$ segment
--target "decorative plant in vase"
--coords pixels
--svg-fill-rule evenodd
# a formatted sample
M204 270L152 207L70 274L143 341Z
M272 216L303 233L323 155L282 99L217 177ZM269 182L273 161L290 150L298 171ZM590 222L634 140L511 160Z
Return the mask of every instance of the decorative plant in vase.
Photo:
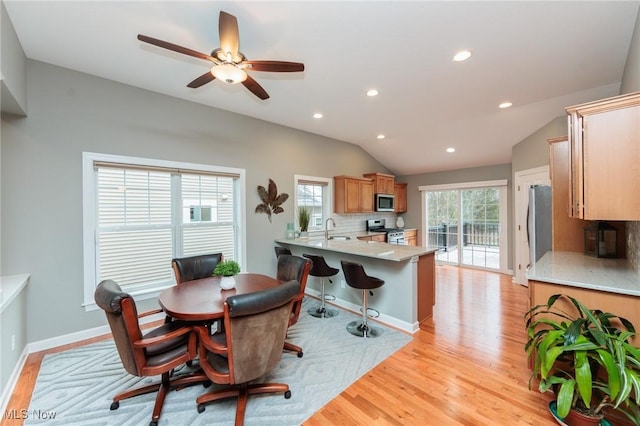
M310 221L311 215L311 210L307 207L299 207L298 210L298 225L299 223L301 233L306 233L308 230L308 226Z
M227 290L235 287L235 275L240 274L241 269L238 263L234 260L224 260L217 264L212 275L221 276L221 280L220 285L222 289Z
M549 405L553 415L561 420L568 418L567 423L573 425L575 417L592 418L593 424L599 424L604 415L603 407L612 407L625 415L636 425L640 425L640 349L629 343L636 334L634 326L626 319L614 314L590 309L574 298L566 295L556 294L549 298L547 304L534 306L525 315L528 338L525 347L529 359L534 358L532 375L529 384L530 389L534 380L539 380L538 388L540 392L554 391L557 400Z

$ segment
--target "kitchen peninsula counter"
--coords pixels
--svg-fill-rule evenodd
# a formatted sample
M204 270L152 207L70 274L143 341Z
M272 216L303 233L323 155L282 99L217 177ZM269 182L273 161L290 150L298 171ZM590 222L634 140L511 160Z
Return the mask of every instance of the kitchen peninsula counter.
M399 262L408 260L416 256L422 256L426 254L433 253L438 249L429 249L424 247L401 245L397 245L374 241L363 241L356 238L349 240L325 240L322 238L297 238L295 239L278 239L275 243L293 245L305 248L317 248L325 250L392 261Z
M385 281L383 287L373 290L374 296L368 296L369 307L378 310L380 314L379 321L412 333L418 330L420 322L432 316L435 302L435 249L413 246L397 245L380 242L361 241L356 238L349 240L324 240L324 238L275 239L278 245L288 247L294 255L310 254L322 256L330 266L340 270L332 279L333 283L325 282L326 293L334 295L336 299L332 303L359 314L362 303L362 291L347 286L341 267L341 260L362 264L367 275L377 277ZM320 294L320 278L309 276L307 283L307 293L317 296Z

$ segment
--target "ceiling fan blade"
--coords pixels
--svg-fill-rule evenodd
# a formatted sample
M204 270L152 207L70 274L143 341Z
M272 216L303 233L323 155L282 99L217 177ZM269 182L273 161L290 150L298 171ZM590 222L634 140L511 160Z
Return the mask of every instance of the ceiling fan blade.
M187 87L192 88L196 88L201 87L201 86L214 80L215 76L209 71L208 72L198 77L188 84Z
M221 51L225 54L230 53L233 60L238 62L239 40L239 34L238 25L236 17L220 10L219 23L219 35Z
M248 64L250 70L257 71L284 72L297 72L304 71L304 64L302 63L281 61L261 60L249 60L242 63Z
M269 98L269 96L265 90L250 76L247 76L246 80L243 81L242 84L255 95L261 99L265 100Z
M140 34L136 37L141 41L163 48L180 53L201 59L208 60L218 64L218 60L209 55L187 48L171 43Z

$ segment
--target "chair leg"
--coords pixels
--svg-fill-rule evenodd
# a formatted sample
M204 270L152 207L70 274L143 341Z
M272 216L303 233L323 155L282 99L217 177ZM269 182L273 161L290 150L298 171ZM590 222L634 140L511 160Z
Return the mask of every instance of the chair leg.
M374 327L369 325L368 320L368 312L367 291L365 288L363 291L363 296L362 319L359 321L353 321L348 324L346 328L349 333L359 337L365 337L363 338L373 337L377 337L382 334L382 330L378 327Z
M152 421L149 426L157 425L163 406L164 402L167 392L171 389L171 385L169 381L169 373L162 373L162 379L158 391L155 403L152 414Z
M308 309L308 313L313 316L319 318L328 318L336 316L338 314L338 310L326 308L325 297L326 299L325 288L325 280L324 276L321 280L321 292L320 303L318 306L312 307Z
M116 395L113 399L111 406L111 410L119 409L119 401L140 395L157 392L157 394L152 413L152 419L150 423L151 426L157 425L163 406L166 395L170 390L207 382L209 381L208 377L203 373L181 376L171 379L171 372L166 372L161 375L161 382L129 390Z
M243 426L248 398L249 395L279 392L284 392L285 399L291 398L291 393L287 384L279 383L258 383L254 384L242 383L244 384L234 385L224 389L199 396L196 400L198 407L198 412L201 413L205 410L205 404L217 400L232 397L237 397L237 404L235 422L235 426Z
M296 352L298 357L301 358L303 355L303 351L301 347L285 341L283 349L289 351Z

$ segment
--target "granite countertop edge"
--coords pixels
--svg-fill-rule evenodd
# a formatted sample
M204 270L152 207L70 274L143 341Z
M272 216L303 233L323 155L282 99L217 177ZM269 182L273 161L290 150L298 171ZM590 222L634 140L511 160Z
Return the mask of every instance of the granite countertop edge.
M626 259L611 259L597 258L578 253L551 251L545 254L527 273L527 279L532 280L581 288L640 297L640 272L634 269Z

